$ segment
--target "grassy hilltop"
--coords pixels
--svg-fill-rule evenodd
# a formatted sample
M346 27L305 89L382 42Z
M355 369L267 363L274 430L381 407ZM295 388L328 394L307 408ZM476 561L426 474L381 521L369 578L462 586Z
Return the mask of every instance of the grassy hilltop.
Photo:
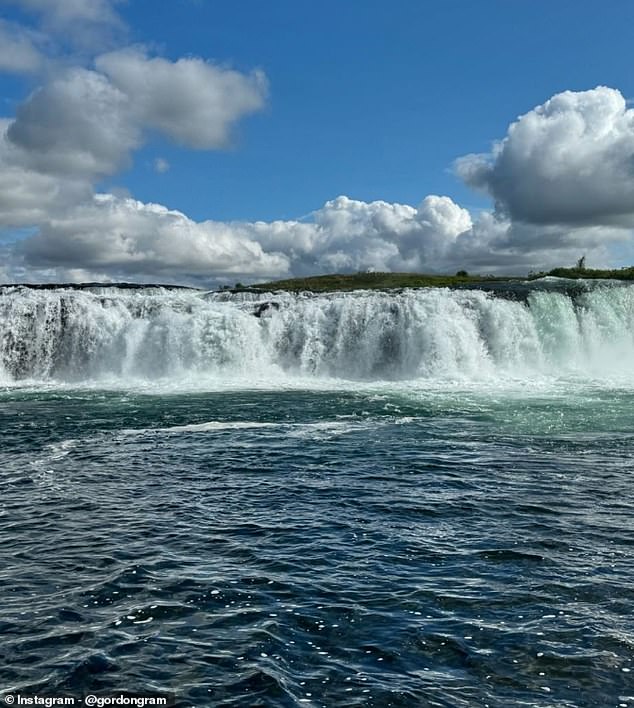
M332 274L259 283L249 287L260 290L308 291L317 292L346 291L361 289L384 289L430 287L456 287L501 282L529 280L547 276L575 279L583 278L594 279L603 278L625 280L634 280L634 266L615 270L588 269L581 267L573 268L556 268L548 272L532 273L526 276L492 276L470 275L464 271L460 271L454 275L437 275L413 273L365 272L350 274ZM241 289L241 285L237 284L235 289Z
M489 282L510 279L506 278L475 276L468 275L464 271L454 275L433 275L413 273L402 273L380 272L345 274L336 274L299 278L260 283L251 287L266 290L307 291L319 292L342 291L361 289L383 289L425 287L450 287L474 283Z
M539 273L530 277L535 277L552 276L566 278L577 279L581 278L588 279L606 279L629 280L634 280L634 266L617 269L589 269L576 267L572 268L556 268L546 273Z

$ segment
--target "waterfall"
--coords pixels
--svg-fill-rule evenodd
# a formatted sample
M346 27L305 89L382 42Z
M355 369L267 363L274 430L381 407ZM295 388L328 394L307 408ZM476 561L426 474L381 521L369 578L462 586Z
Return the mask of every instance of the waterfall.
M216 294L190 290L94 288L85 290L0 288L0 380L7 384L25 381L77 382L107 380L147 380L230 376L237 380L269 375L358 380L473 379L497 377L574 376L593 378L616 373L634 381L634 288L603 285L572 294L536 288L519 300L477 290L424 289L389 292L363 291L319 295L279 293Z

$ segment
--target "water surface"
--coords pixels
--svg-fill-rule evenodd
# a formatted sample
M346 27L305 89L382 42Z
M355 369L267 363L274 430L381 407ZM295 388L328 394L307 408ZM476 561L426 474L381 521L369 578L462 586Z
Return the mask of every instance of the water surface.
M634 599L632 458L634 427L634 387L630 378L629 295L599 293L580 303L555 292L532 302L503 301L480 293L433 295L384 312L386 301L297 299L263 317L253 317L251 303L214 303L189 293L99 304L80 292L61 316L60 294L42 293L3 319L4 382L0 395L2 495L0 502L0 684L4 692L81 694L120 690L166 693L183 706L342 706L547 707L633 706ZM345 311L347 333L363 315L385 334L342 336Z

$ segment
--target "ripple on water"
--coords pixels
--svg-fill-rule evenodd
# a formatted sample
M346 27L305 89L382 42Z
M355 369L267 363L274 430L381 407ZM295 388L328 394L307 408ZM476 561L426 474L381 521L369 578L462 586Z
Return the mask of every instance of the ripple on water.
M0 634L1 685L15 691L157 691L176 696L181 705L266 706L557 706L633 705L630 671L634 646L631 513L634 507L624 448L615 449L609 436L562 438L496 429L496 411L453 414L412 409L399 397L399 417L385 413L386 399L343 399L336 404L344 416L366 409L365 420L337 418L315 416L316 399L298 406L293 392L261 399L261 394L201 397L194 417L191 398L98 402L100 420L110 420L95 427L95 403L86 393L57 439L29 427L29 444L4 453L5 479L0 532Z

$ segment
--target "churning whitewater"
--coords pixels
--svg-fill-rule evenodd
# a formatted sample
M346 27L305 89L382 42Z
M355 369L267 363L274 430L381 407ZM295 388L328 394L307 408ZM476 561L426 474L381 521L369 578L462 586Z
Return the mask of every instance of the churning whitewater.
M26 381L77 383L195 379L213 381L228 377L247 384L254 379L293 377L343 379L362 381L399 380L477 380L508 377L565 376L598 379L609 377L630 378L634 368L634 288L586 284L576 294L536 286L520 298L474 290L425 289L388 292L363 291L322 295L277 293L206 293L192 290L107 288L36 290L18 286L0 288L0 380L7 385Z

